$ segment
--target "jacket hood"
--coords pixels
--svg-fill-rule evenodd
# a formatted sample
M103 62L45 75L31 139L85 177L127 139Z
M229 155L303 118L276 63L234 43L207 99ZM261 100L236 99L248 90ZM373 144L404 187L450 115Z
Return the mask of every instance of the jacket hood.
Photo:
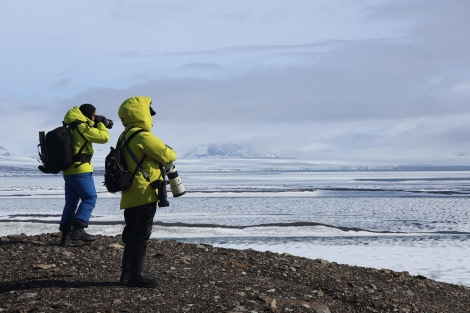
M130 98L126 99L121 105L118 111L118 115L122 122L125 127L139 127L147 131L151 131L152 127L152 119L150 111L150 107L152 100L150 97L144 96L137 96Z
M68 111L67 112L64 117L64 123L66 124L70 124L74 122L85 122L94 123L82 113L78 106L75 106Z

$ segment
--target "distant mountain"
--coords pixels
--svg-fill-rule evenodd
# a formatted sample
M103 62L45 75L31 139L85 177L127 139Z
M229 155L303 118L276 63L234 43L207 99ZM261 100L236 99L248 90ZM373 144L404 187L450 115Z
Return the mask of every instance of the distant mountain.
M0 146L0 158L6 158L4 159L9 158L16 157L16 155L15 154L10 152L2 146Z
M279 159L280 157L274 154L266 154L253 151L251 149L235 144L230 143L228 144L209 144L194 148L187 153L182 156L182 158L189 159L224 158L231 158L254 159Z
M37 165L39 164L37 160L33 158L16 154L9 151L2 146L0 146L0 173L10 172L14 172L26 170L37 170Z
M19 154L13 153L11 152L2 146L0 146L0 161L14 161L27 162L36 161L37 163L36 159L30 157L18 155Z
M38 163L37 159L21 155L11 152L4 148L5 147L0 146L0 167L15 168L29 168L33 165L37 167Z

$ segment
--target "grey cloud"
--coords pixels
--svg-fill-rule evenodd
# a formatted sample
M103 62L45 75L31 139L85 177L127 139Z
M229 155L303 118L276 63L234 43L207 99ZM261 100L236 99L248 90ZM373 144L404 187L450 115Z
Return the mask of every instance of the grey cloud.
M121 36L119 41L110 40L106 50L90 50L91 59L83 60L79 50L69 51L68 58L78 63L85 62L92 70L84 68L75 69L68 59L54 55L54 63L46 64L39 70L19 79L11 76L4 86L14 86L19 94L27 87L31 95L50 90L53 94L22 101L14 108L29 114L8 111L9 117L1 129L3 134L10 128L14 120L31 119L29 127L18 132L20 144L35 147L37 129L55 126L71 106L87 102L95 103L100 113L116 120L112 135L115 139L122 127L118 124L117 109L125 98L137 95L152 96L157 112L154 129L166 141L182 152L200 144L230 142L256 146L276 154L336 160L364 160L412 161L426 160L455 162L465 160L470 110L469 102L470 66L468 33L470 29L470 1L395 1L344 3L354 15L346 22L325 20L310 24L300 23L273 24L273 19L243 28L237 21L257 20L261 13L261 4L251 11L224 6L217 9L200 8L193 4L185 6L182 2L165 6L140 1L137 6L146 8L147 18L159 10L163 19L142 21L128 14L128 8L113 7L110 14L118 17L118 23L105 26ZM173 26L188 13L194 16L216 16L189 37L186 26L199 24L196 18L173 29L163 28L168 20ZM232 14L230 21L220 28L204 32L227 14ZM107 6L100 6L101 10L94 16L93 23L98 21ZM295 16L296 10L282 12L274 9L270 14L277 13ZM37 59L32 58L22 66L32 68ZM78 26L69 32L84 34ZM50 89L38 83L36 77L47 83ZM64 97L72 90L77 90L77 95ZM48 36L39 43L50 45ZM101 38L90 38L90 42L101 42ZM13 64L10 71L17 74L17 67ZM59 33L51 38L61 38L65 34ZM18 80L30 87L18 86ZM344 26L351 22L351 32ZM183 40L195 43L187 46Z
M324 64L308 64L253 70L242 75L223 79L157 80L146 84L146 88L152 90L159 102L167 105L169 111L184 108L179 117L191 119L200 114L202 119L223 118L239 122L242 115L243 121L258 120L261 116L264 121L294 120L351 119L411 117L415 116L441 114L453 109L468 110L457 105L466 99L453 97L454 104L442 101L439 96L451 83L452 78L445 78L436 86L426 85L433 78L441 73L438 65L425 65L420 61L420 57L406 52L410 47L395 43L383 42L354 43L338 51L328 52Z

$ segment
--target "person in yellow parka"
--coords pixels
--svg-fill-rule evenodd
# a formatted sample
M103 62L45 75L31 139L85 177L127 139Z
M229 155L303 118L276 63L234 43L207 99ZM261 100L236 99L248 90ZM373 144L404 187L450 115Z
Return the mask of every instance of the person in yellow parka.
M143 129L144 131L138 133L127 143L136 160L143 160L142 165L150 179L146 179L141 171L137 171L130 187L121 192L120 208L124 210L125 226L122 235L124 246L120 283L130 287L156 287L159 283L158 279L147 276L143 272L146 250L151 233L158 202L164 199L159 199L158 190L155 186L164 181L165 174L161 170L162 166L175 162L177 156L174 150L168 146L160 139L151 132L153 124L152 117L155 113L151 106L152 98L144 96L137 96L125 100L120 106L118 114L125 128L121 135L127 139L136 131ZM137 165L133 158L125 148L121 148L129 171L133 173Z
M107 127L111 128L113 123L101 116L99 121L95 120L96 116L96 109L92 104L86 103L79 107L75 106L66 113L64 119L64 124L74 124L72 141L73 145L73 164L62 172L65 183L65 204L61 218L59 230L62 232L61 245L67 245L73 240L92 241L96 238L84 230L88 225L91 214L96 204L97 196L93 176L93 167L91 160L94 152L92 143L105 144L109 139L109 133Z

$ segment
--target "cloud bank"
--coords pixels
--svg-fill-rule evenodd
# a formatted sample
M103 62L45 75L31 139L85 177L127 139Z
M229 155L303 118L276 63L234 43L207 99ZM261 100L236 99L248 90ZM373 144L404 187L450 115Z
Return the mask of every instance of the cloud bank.
M302 158L362 163L425 164L454 164L465 165L469 163L467 134L470 130L470 71L469 42L466 37L470 28L470 4L466 1L314 1L268 1L225 3L202 1L195 4L185 1L135 1L131 3L110 0L97 3L86 1L76 4L48 1L22 16L18 4L0 4L0 35L12 45L0 53L3 71L0 87L2 145L17 153L34 154L38 131L56 126L70 107L86 102L95 103L100 114L115 120L111 142L96 149L107 152L122 129L117 116L117 109L124 99L137 95L151 96L158 111L153 131L182 155L197 146L212 143L235 143L273 154ZM15 136L5 136L14 130Z

